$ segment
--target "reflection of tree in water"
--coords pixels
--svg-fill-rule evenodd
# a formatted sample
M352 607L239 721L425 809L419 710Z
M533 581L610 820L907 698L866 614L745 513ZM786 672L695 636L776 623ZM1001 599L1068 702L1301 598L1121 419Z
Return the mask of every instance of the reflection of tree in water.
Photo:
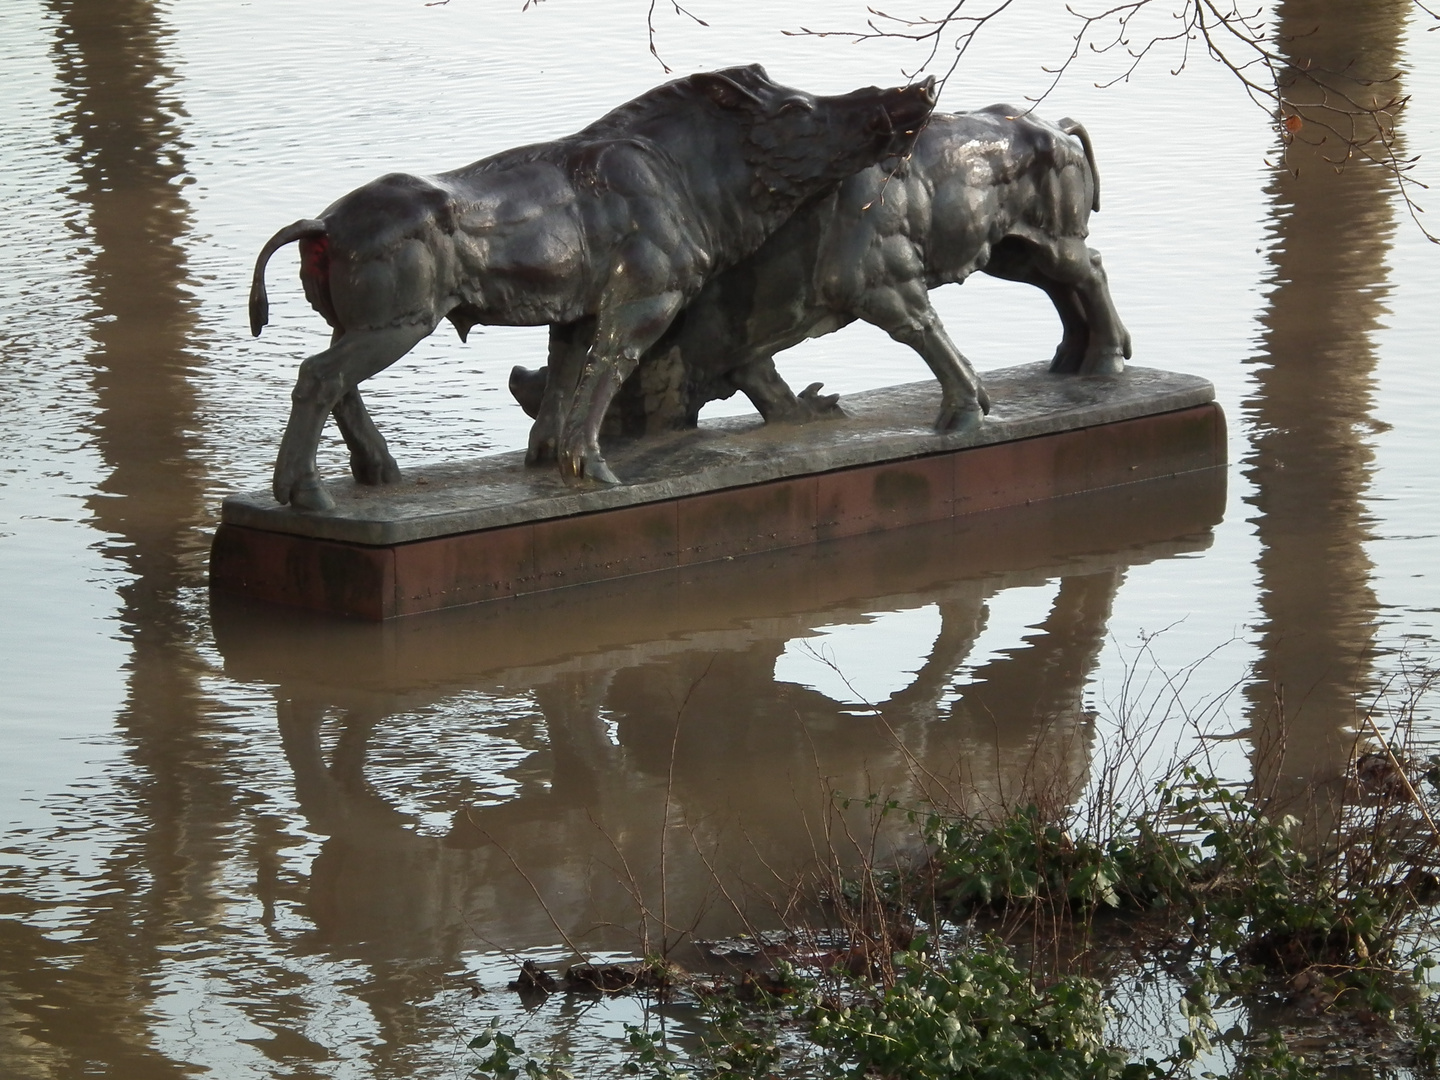
M1247 473L1255 485L1262 619L1257 681L1248 688L1258 780L1265 786L1279 778L1279 758L1268 750L1288 741L1282 790L1343 770L1350 749L1355 697L1370 688L1376 605L1365 542L1371 537L1365 503L1373 455L1369 444L1376 358L1372 335L1385 311L1387 260L1393 228L1393 182L1378 168L1354 161L1338 174L1323 158L1338 153L1333 141L1317 149L1303 142L1312 134L1303 128L1288 160L1299 175L1278 173L1270 185L1275 286L1263 318L1265 346L1255 369L1256 390L1244 406L1254 429ZM1385 76L1397 70L1408 0L1358 4L1345 0L1284 0L1276 8L1279 47L1325 68ZM1373 91L1384 98L1399 90L1392 84ZM1316 95L1315 89L1297 83L1292 93Z
M7 919L0 940L15 1028L34 1043L15 1060L68 1073L101 1063L111 1074L178 1075L182 1069L151 1049L148 1013L161 946L175 939L175 925L202 917L207 906L203 881L217 857L215 823L232 817L224 788L200 777L189 760L198 751L196 664L181 593L197 576L184 563L200 546L193 525L200 513L201 477L191 458L197 407L187 376L195 360L186 349L194 321L178 239L190 228L177 183L184 173L164 56L166 33L153 3L137 0L94 3L52 0L55 61L68 131L62 138L79 180L72 196L85 207L93 243L80 280L102 319L92 326L91 388L98 406L91 434L110 473L88 504L96 528L107 537L101 549L129 572L120 592L120 624L131 645L126 702L119 717L138 774L125 781L124 810L140 828L109 851L87 886L97 898L85 904L90 917L62 947L30 929L44 918L42 905L32 899L29 924Z

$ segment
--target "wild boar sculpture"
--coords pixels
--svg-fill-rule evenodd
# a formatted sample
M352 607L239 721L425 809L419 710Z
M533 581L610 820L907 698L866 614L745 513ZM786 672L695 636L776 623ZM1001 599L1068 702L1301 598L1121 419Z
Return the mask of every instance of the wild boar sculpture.
M319 216L284 228L265 244L257 260L250 301L252 332L258 334L269 316L263 277L267 260L280 246L299 241L305 296L333 329L331 346L302 362L272 481L276 500L306 510L333 506L316 473L315 454L327 416L332 413L350 450L352 473L363 483L394 482L400 473L358 392L358 383L389 366L448 318L463 339L473 325L550 325L556 378L549 379L529 440L528 461L557 460L562 477L618 482L599 452L598 427L623 380L709 278L756 250L799 205L861 169L907 153L935 104L934 80L893 89L868 88L837 96L814 96L772 82L758 64L681 78L651 90L569 137L507 151L454 171L426 177L390 173L342 197Z
M1131 354L1131 339L1114 308L1100 256L1086 245L1090 212L1099 208L1099 182L1089 135L1069 118L1053 125L1005 104L971 112L933 115L900 170L869 167L799 210L758 252L712 280L650 351L616 400L610 430L631 435L695 425L701 406L742 390L767 421L797 421L838 412L835 395L820 395L818 382L797 397L776 371L772 358L780 351L863 318L919 352L940 383L943 401L937 427L944 430L970 418L956 414L989 405L974 371L949 336L929 301L928 289L963 281L975 271L1035 285L1047 293L1061 319L1063 334L1050 368L1057 373L1118 373ZM548 372L514 369L510 389L528 413L538 411Z

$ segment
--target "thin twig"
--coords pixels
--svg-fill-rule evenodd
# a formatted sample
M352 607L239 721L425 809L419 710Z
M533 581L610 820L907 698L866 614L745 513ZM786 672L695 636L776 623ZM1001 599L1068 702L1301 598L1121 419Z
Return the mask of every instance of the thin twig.
M682 720L689 703L696 690L708 675L716 658L712 654L703 672L689 687L676 715L676 721L669 758L660 843L659 862L661 901L660 923L662 930L661 957L667 956L669 947L668 935L671 928L668 918L667 858L669 825L672 803L676 756Z
M472 808L467 806L465 810L466 818L473 827L502 853L531 890L551 924L573 954L580 957L584 960L588 960L589 954L574 943L565 929L555 917L539 888L506 847L476 821L472 814Z
M1365 721L1380 743L1401 781L1409 797L1419 809L1430 828L1434 838L1440 842L1440 831L1424 802L1420 798L1410 781L1407 772L1394 752L1389 742L1375 723L1371 714L1368 710L1365 715Z

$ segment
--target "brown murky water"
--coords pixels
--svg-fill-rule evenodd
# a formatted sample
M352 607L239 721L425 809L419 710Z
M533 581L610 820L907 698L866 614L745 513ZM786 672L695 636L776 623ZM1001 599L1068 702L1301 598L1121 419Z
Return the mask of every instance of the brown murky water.
M506 146L566 132L664 76L646 50L643 2L587 11L463 0L440 6L372 0L335 10L255 0L0 3L4 351L0 366L0 815L0 1074L18 1076L463 1076L463 1037L496 1013L524 1022L503 991L472 1001L461 981L502 982L516 955L629 954L677 936L767 924L791 880L844 824L828 793L997 799L1030 782L1078 793L1122 715L1164 722L1167 746L1192 742L1201 717L1231 775L1302 786L1344 766L1360 702L1403 693L1408 669L1435 661L1440 515L1433 492L1437 259L1378 170L1298 156L1298 177L1267 169L1273 136L1226 75L1201 64L1172 79L1162 65L1106 92L1072 79L1040 111L1082 118L1096 141L1107 199L1093 226L1141 362L1212 378L1232 424L1230 471L968 522L376 627L330 622L208 598L204 554L223 493L266 484L296 362L325 339L295 286L274 285L274 323L257 342L245 335L244 294L255 249L273 230L385 170L447 168ZM403 464L523 445L527 422L502 388L506 371L543 354L543 332L489 329L464 346L436 335L368 395ZM719 6L659 24L661 53L679 71L761 59L779 79L825 92L903 79L904 48L779 37L778 28L836 22L836 6L793 4L756 21ZM1424 177L1440 177L1440 44L1407 3L1281 2L1277 22L1314 54L1399 72L1416 101L1398 126ZM979 279L936 294L952 333L982 369L1049 356L1058 330L1039 293ZM942 108L1024 98L1065 45L1062 19L1040 0L1023 6L944 92ZM845 392L922 377L920 362L877 334L855 327L786 356L787 376ZM581 1025L591 1061L632 1006L597 1005Z

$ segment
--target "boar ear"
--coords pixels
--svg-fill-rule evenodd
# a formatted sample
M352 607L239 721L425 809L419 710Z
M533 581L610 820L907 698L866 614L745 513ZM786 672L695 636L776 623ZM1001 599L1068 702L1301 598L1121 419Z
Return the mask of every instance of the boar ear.
M758 107L761 103L756 96L728 77L718 72L693 74L688 81L722 108L735 109L747 106Z

